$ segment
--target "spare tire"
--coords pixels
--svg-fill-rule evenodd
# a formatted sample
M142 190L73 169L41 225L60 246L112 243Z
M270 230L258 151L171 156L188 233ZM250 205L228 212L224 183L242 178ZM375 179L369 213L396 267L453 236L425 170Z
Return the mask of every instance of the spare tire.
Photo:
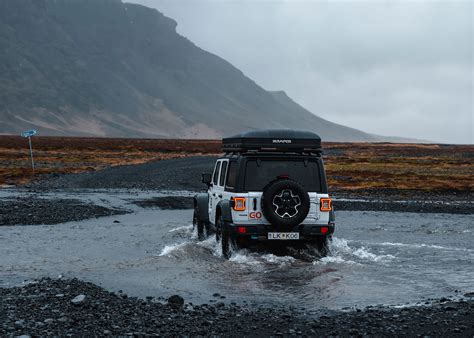
M272 181L264 188L261 201L262 212L265 217L272 225L292 227L297 225L304 221L310 209L310 199L308 194L304 188L298 183L292 180L286 179Z

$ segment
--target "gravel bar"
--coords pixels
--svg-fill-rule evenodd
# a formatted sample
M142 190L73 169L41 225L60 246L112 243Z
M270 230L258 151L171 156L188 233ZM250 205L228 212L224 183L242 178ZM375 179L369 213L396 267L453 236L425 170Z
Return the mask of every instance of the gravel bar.
M362 335L385 336L413 336L417 335L438 336L472 336L474 332L474 301L466 295L463 300L453 301L446 298L434 301L428 305L408 307L399 309L370 307L347 312L328 311L316 317L311 317L288 308L252 308L219 302L212 305L204 304L199 306L187 303L178 295L171 296L168 300L159 300L148 297L144 299L132 298L120 293L111 293L94 284L78 280L42 279L22 287L8 288L0 288L0 336L17 336L21 335L38 336L130 335L183 336L191 335L220 336L252 335L265 336L285 335L336 336L357 336Z
M49 225L72 221L78 221L86 219L127 213L120 209L113 209L104 207L74 199L46 199L33 196L28 197L19 197L0 200L0 226L5 225L35 225L44 224Z

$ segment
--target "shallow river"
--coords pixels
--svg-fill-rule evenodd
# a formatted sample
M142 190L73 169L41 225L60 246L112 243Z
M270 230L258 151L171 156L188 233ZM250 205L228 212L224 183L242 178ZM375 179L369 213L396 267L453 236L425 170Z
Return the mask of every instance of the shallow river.
M211 295L218 293L227 297L223 300L263 304L285 303L309 310L330 309L382 304L395 305L411 304L432 297L451 296L474 290L474 240L472 215L428 214L377 212L337 212L337 229L331 245L331 252L328 257L304 260L290 256L278 256L268 252L252 252L245 250L234 252L229 262L221 258L214 236L203 242L197 240L191 226L192 210L165 210L130 207L135 212L131 214L53 225L19 226L4 226L0 228L0 286L20 285L24 280L45 276L78 277L96 283L114 291L121 290L131 296L167 297L173 294L181 294L188 302L203 303L218 299ZM116 201L124 200L115 196Z

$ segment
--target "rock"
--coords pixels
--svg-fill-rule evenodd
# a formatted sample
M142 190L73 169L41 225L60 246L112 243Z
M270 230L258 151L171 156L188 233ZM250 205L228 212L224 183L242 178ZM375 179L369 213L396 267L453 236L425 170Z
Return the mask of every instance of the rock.
M25 325L25 321L23 320L16 320L14 324L16 328L23 328Z
M184 300L181 296L177 295L172 295L174 296L169 297L167 301L167 305L173 308L178 309L182 308L184 305Z
M82 294L81 294L77 296L70 301L75 305L80 305L83 301L84 303L84 301L86 297L86 295Z
M54 320L52 318L48 318L44 320L44 323L49 324L53 322Z

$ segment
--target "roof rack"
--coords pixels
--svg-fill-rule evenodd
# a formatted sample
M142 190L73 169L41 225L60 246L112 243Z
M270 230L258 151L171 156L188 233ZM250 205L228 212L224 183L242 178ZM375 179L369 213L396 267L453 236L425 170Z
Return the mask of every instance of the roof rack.
M266 152L281 152L304 153L319 153L322 151L321 144L321 138L316 134L312 132L287 130L262 130L258 131L251 131L232 136L223 139L223 151L227 153Z

